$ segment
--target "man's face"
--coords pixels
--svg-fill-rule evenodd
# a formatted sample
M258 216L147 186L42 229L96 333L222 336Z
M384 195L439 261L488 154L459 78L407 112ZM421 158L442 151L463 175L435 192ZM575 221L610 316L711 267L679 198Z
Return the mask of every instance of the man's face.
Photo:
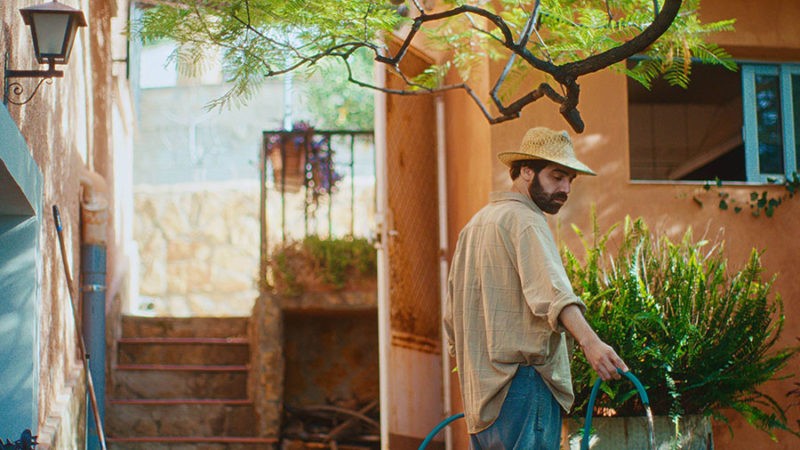
M556 164L550 164L534 175L528 187L530 196L539 208L544 212L551 214L556 214L567 200L571 185L577 174L575 170Z

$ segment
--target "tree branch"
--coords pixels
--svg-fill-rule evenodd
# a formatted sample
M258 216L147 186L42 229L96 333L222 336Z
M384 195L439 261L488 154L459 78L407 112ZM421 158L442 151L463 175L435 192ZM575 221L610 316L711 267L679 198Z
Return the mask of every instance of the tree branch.
M490 123L494 124L519 117L523 108L544 96L559 105L559 112L575 131L582 132L585 126L578 110L580 91L578 81L580 77L611 66L645 50L667 31L677 16L683 1L678 0L652 0L654 20L633 38L615 47L577 61L556 65L537 27L540 16L548 13L542 9L540 0L535 0L519 36L515 39L513 30L517 29L501 15L484 8L467 4L434 13L427 12L419 0L411 0L417 14L394 55L387 54L381 44L371 41L370 17L376 11L387 11L370 3L357 22L363 21L363 37L361 29L354 31L349 30L339 33L329 30L313 34L301 43L274 37L263 31L270 24L252 23L256 15L251 13L250 0L246 1L241 16L232 4L199 0L138 0L142 4L183 9L193 8L201 22L208 19L201 16L200 9L230 18L239 24L232 32L240 31L246 37L244 42L227 41L208 26L201 28L209 42L243 51L263 65L266 77L288 73L304 66L312 66L322 59L329 56L341 58L347 66L349 81L357 85L396 95L417 95L462 89L467 93ZM502 71L493 84L489 96L492 105L497 111L496 115L466 82L433 87L423 86L403 72L399 65L424 25L456 17L462 15L470 22L472 32L485 34L491 37L491 42L511 53ZM354 77L348 61L349 56L360 47L370 48L375 54L374 60L389 67L406 85L408 89L389 89L358 80ZM506 106L500 99L499 92L508 79L514 66L521 62L549 76L554 84L548 82L540 83ZM529 41L533 32L537 35L539 48L547 59L537 57L534 47ZM264 57L251 53L261 47L254 43L256 38L265 44L265 51L275 52ZM497 29L478 27L472 16L481 17ZM604 1L609 24L614 21L610 0ZM191 42L195 37L183 36L184 42ZM301 27L296 22L288 21L293 26ZM560 86L562 95L555 90ZM279 66L273 69L271 62Z
M663 7L657 14L654 21L640 34L619 46L596 55L591 56L579 61L565 64L558 68L567 76L577 77L600 70L630 57L643 51L665 33L675 19L682 4L682 0L665 0Z

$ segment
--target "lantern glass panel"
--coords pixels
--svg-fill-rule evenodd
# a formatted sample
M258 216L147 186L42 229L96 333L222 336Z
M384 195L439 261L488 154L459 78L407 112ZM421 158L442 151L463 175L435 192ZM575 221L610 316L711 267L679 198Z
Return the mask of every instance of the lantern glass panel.
M38 41L38 56L41 63L43 59L53 58L63 59L66 57L65 52L65 39L71 17L67 14L35 13L31 15L32 17L32 32L36 33Z

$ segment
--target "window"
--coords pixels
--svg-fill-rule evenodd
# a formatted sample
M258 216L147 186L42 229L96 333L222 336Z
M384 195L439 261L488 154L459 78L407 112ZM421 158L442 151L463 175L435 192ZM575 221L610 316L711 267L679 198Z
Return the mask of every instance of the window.
M628 80L630 165L631 178L635 180L685 180L702 181L715 179L764 183L791 175L798 167L796 146L800 140L794 129L800 129L800 65L740 64L739 72L731 72L722 67L694 63L688 90L672 86L659 79L649 91L634 80Z
M743 65L742 70L742 82L744 98L744 126L747 180L766 182L772 179L782 179L797 171L797 146L799 141L796 130L800 129L800 65Z

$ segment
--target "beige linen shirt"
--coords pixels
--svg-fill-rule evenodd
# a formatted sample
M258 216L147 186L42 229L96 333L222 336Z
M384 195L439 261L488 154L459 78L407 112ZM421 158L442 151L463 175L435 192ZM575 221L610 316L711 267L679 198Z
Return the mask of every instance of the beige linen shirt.
M491 202L475 215L460 233L449 274L447 304L444 321L450 355L456 358L461 385L468 431L474 434L487 428L496 420L518 366L527 365L535 368L562 407L568 411L574 401L568 347L573 344L558 320L563 307L574 304L585 310L585 306L573 292L554 240L543 213L529 197L515 192L493 192Z

